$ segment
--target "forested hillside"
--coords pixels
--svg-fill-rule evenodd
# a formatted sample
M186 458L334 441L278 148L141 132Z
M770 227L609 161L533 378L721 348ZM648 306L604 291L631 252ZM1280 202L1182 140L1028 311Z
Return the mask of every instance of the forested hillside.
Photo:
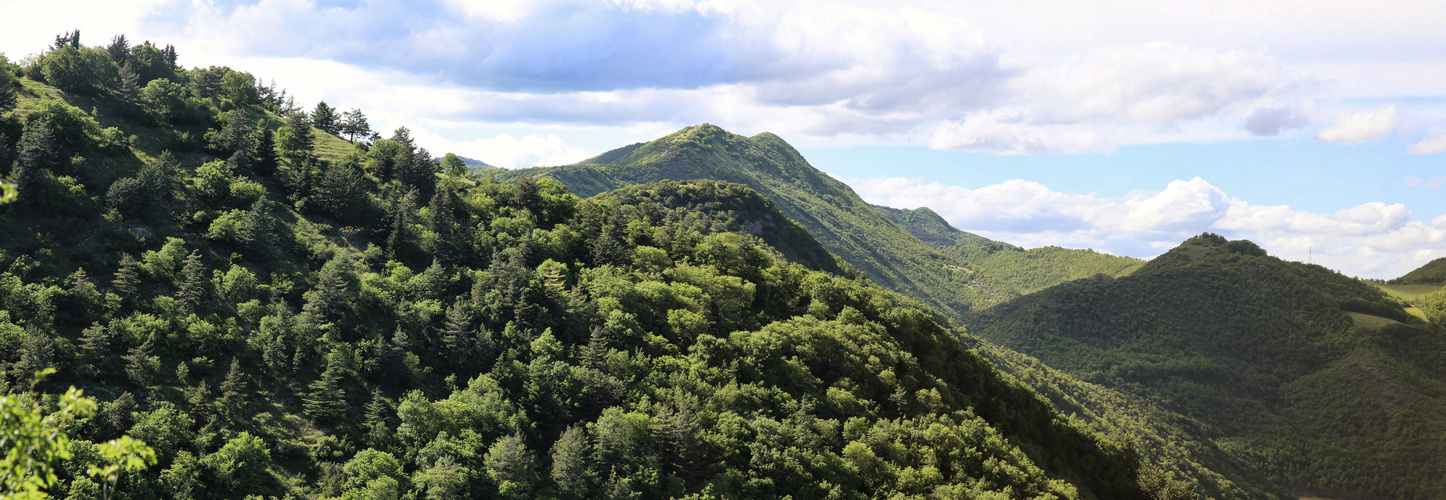
M1183 489L1125 447L1070 422L1037 396L958 344L962 332L929 307L858 278L768 201L745 186L708 181L655 183L583 199L547 178L503 182L469 173L458 157L435 158L400 128L387 139L368 132L360 110L340 114L322 102L308 113L247 74L223 67L183 69L176 50L113 40L108 48L87 48L73 32L38 58L0 67L0 151L16 196L0 205L0 337L4 366L0 410L8 437L54 436L29 453L21 440L5 440L3 493L25 487L66 498L740 498L868 498L901 496L967 498L1178 498ZM57 397L73 384L91 398ZM32 388L32 373L56 372Z
M1013 288L983 272L977 267L945 257L875 211L844 184L810 166L800 154L776 135L765 133L746 138L707 124L687 128L652 142L627 146L575 165L515 170L499 174L499 179L546 177L560 181L576 194L584 197L630 185L665 180L712 179L744 184L773 201L784 215L802 225L825 247L883 287L915 298L956 318L1018 296Z
M939 215L927 207L921 207L917 209L900 209L876 205L869 205L878 213L904 229L924 243L936 249L941 249L957 245L980 245L998 243L981 236L959 230L951 225Z
M1127 275L1144 262L1140 259L1103 254L1089 250L1068 249L1050 246L1027 250L1005 243L995 241L955 228L935 212L926 207L911 210L869 205L876 211L920 240L956 261L975 265L989 275L1008 284L1024 295L1065 282L1101 274L1116 277Z
M1082 280L1036 293L994 308L976 331L985 339L1032 356L1065 373L1143 398L1200 423L1214 444L1298 493L1346 499L1435 498L1445 497L1446 419L1438 409L1446 407L1446 336L1439 327L1421 322L1375 287L1316 266L1279 261L1253 244L1206 234L1186 242L1123 278Z
M1069 281L1100 275L1119 277L1128 275L1146 262L1140 259L1099 253L1092 250L1068 249L1055 246L1048 246L1028 250L1002 243L993 242L985 244L961 244L939 249L942 253L957 260L977 265L987 273L1011 285L1025 295Z
M1436 285L1446 284L1446 258L1438 258L1400 277L1390 281L1389 284L1402 285L1413 285L1417 284Z

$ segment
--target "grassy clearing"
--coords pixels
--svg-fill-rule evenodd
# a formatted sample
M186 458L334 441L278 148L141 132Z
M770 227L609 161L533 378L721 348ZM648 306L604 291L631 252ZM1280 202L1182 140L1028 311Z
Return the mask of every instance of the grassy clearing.
M1362 313L1348 312L1353 321L1355 326L1359 328L1376 329L1393 324L1400 324L1400 322L1391 319Z
M1441 285L1420 284L1398 285L1376 284L1377 287L1385 291L1392 296L1408 301L1413 301L1421 297L1441 289Z

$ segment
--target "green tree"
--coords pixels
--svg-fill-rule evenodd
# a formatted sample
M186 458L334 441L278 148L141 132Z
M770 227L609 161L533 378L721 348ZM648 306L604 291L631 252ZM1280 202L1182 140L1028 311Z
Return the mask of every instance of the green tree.
M312 390L304 402L304 412L316 421L330 423L338 420L343 416L346 407L345 394L344 390L340 387L342 370L337 364L334 356L328 358L327 366L320 378L308 386Z
M484 461L488 475L498 487L500 495L506 498L529 498L536 483L536 464L532 452L528 450L521 436L515 434L502 437L489 447Z
M222 496L229 498L240 497L242 493L249 493L261 491L273 482L269 472L272 461L270 450L261 438L243 431L236 437L230 440L218 451L203 458L200 462L215 475L218 483L227 494Z
M360 109L355 108L343 114L340 125L340 131L347 136L348 141L355 142L357 137L365 138L371 134L371 130L366 118Z
M452 153L447 153L443 158L441 162L441 169L448 175L461 177L467 173L467 168L464 160L458 156Z
M246 150L250 146L254 133L254 128L245 111L240 109L227 112L222 128L207 134L208 148L219 156L228 157L237 152Z
M275 234L276 219L272 214L269 200L261 199L254 203L246 215L240 228L238 236L241 244L248 254L256 258L262 258L272 255L277 238Z
M16 106L18 102L17 92L19 88L19 82L6 66L8 66L8 61L5 61L0 55L0 114L3 114Z
M551 477L559 494L565 498L586 498L591 496L590 492L596 480L596 472L593 467L593 453L585 429L580 426L569 426L559 437L552 447L552 466Z
M328 106L323 100L316 105L311 116L312 122L315 127L323 131L333 134L337 134L339 130L339 118L336 109Z
M252 150L249 155L253 160L253 171L260 176L270 176L275 174L279 165L279 161L276 149L276 139L275 132L269 128L262 126L255 134L251 144Z
M109 45L107 45L106 50L112 61L119 67L123 67L126 63L129 56L131 48L129 42L124 34L117 34L112 39Z
M42 64L42 69L47 83L66 91L87 94L94 94L115 87L117 83L118 69L107 51L100 49L65 46L46 55Z
M206 294L206 286L209 282L199 250L195 250L186 257L180 278L180 282L177 297L181 307L182 314L191 314L197 312L201 304L201 300Z
M221 88L224 95L235 107L241 107L250 106L262 102L259 94L255 77L249 73L234 71L230 71L221 78Z
M140 92L140 102L143 108L150 117L158 123L181 122L192 122L191 90L166 78L159 78L148 82Z
M277 141L283 157L287 159L293 168L299 168L305 165L313 156L314 137L312 131L312 125L305 113L299 112L287 115L286 125L277 131Z
M0 430L6 438L0 440L0 491L19 499L36 499L49 498L43 491L57 482L56 467L60 461L70 459L70 440L64 429L75 419L87 418L94 414L97 407L94 401L82 396L82 392L71 386L66 393L60 396L56 409L45 414L31 401L16 395L0 396ZM54 369L37 373L36 380L54 372Z
M160 357L151 355L151 340L149 339L130 349L128 353L122 358L126 361L125 372L132 382L141 387L148 387L153 384L160 371Z
M48 125L41 119L27 122L18 146L19 154L15 164L12 168L9 180L15 185L19 195L20 202L33 206L38 204L41 184L44 172L56 168L59 162L59 153L56 148Z

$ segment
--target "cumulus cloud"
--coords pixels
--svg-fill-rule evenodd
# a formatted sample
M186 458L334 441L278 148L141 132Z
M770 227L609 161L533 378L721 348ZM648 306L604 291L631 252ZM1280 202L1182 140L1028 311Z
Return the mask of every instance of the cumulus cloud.
M1382 137L1390 133L1396 126L1398 119L1398 112L1395 105L1387 105L1373 110L1345 113L1332 126L1322 130L1315 136L1318 141L1352 144Z
M1446 133L1437 132L1419 142L1411 145L1408 149L1408 153L1419 154L1433 154L1446 152Z
M1291 107L1263 107L1256 110L1246 119L1245 128L1254 136L1274 136L1285 130L1303 127L1309 122L1308 117L1301 110Z
M1261 206L1231 197L1205 179L1198 178L1172 181L1159 191L1142 191L1118 198L1060 193L1034 182L1015 180L973 189L905 178L881 178L851 182L860 195L872 203L903 208L930 207L956 227L988 237L1028 247L1051 245L1095 249L1123 255L1152 258L1192 236L1208 231L1239 239L1250 239L1282 259L1303 261L1309 259L1351 275L1388 278L1398 276L1436 257L1446 255L1446 216L1418 222L1404 205L1370 202L1329 214L1295 210L1287 206Z

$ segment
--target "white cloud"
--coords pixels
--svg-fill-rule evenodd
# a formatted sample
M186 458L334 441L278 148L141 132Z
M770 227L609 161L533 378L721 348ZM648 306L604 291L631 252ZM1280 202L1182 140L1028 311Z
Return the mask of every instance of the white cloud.
M1315 138L1320 141L1352 144L1382 137L1390 133L1396 126L1399 116L1395 105L1387 105L1373 110L1346 113L1337 120L1334 125L1319 132Z
M1123 255L1152 258L1190 237L1209 230L1234 239L1250 239L1282 259L1304 261L1309 259L1350 275L1389 278L1403 274L1436 256L1446 255L1446 215L1425 222L1414 220L1405 205L1370 202L1329 214L1294 210L1287 206L1260 206L1230 197L1209 182L1198 178L1172 181L1160 191L1142 191L1118 198L1060 193L1034 182L1014 180L974 189L902 178L880 178L850 182L857 192L871 203L904 208L929 207L960 229L1026 247L1050 245L1095 249Z
M1295 107L1263 107L1256 110L1246 119L1245 127L1252 135L1261 136L1275 136L1285 130L1302 127L1308 123L1310 118L1303 112Z
M1446 152L1446 133L1437 132L1426 138L1412 145L1408 149L1408 153L1419 154L1433 154Z
M419 144L439 154L449 152L482 161L490 165L508 168L522 168L536 166L552 166L570 164L586 159L592 155L583 149L568 145L563 139L553 134L541 135L527 135L520 138L505 134L490 138L462 141L452 141L425 130L413 132Z
M994 152L1004 154L1028 154L1101 152L1107 149L1097 134L1088 130L1071 130L1064 127L1044 127L1027 124L1021 111L1001 109L974 113L962 120L943 122L935 129L929 140L930 148L941 149Z

